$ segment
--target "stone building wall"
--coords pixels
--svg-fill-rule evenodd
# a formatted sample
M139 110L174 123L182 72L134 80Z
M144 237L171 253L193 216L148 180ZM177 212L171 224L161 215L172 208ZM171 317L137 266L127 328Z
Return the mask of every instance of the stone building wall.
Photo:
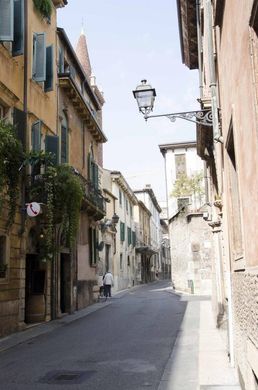
M211 229L203 219L202 214L188 214L185 212L181 212L171 221L170 228L171 256L172 270L172 280L176 289L195 294L200 294L211 295L211 280L212 274L211 270L212 264L212 260L214 256Z
M257 273L243 272L233 273L233 305L234 323L235 327L234 332L234 338L236 358L239 370L240 380L245 383L245 388L249 390L257 389L254 383L255 381L254 374L257 375L258 369L257 353L258 345L258 277Z

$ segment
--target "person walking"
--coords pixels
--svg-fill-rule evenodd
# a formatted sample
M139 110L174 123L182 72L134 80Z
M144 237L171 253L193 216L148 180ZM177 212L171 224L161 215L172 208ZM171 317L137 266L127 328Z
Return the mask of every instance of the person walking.
M113 284L113 276L111 272L109 270L105 275L103 279L104 290L104 294L106 298L109 297L111 297L111 287Z

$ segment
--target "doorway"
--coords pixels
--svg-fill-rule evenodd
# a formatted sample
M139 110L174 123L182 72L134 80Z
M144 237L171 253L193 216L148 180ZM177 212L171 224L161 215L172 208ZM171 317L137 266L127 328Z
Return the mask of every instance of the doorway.
M70 254L65 253L61 253L60 262L60 309L61 313L69 313L71 309L71 269Z
M25 289L25 322L30 323L41 322L45 320L45 290L46 270L41 268L41 263L38 258L37 254L26 254L26 266Z
M111 271L110 266L110 245L106 244L105 245L105 272Z

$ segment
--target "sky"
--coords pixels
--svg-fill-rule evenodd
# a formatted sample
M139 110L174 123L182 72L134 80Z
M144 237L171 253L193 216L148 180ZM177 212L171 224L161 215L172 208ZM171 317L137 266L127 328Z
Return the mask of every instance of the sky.
M104 92L105 104L103 108L103 130L109 141L104 146L104 168L121 172L133 190L143 189L146 184L150 184L158 201L166 201L164 159L159 149L160 144L195 140L195 125L184 120L178 119L173 124L166 117L149 119L146 123L136 104L132 92L142 79L146 79L156 90L157 94L153 114L163 114L187 111L198 109L199 105L196 100L199 95L198 88L198 74L196 70L189 70L182 62L178 26L176 0L68 0L68 5L64 8L58 10L58 26L64 28L74 48L84 27L91 64L98 88Z

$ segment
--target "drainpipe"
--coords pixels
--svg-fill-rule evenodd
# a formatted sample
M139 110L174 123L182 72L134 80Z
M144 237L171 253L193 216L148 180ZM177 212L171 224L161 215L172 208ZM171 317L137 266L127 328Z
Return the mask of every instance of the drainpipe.
M200 16L200 0L196 0L196 14L197 26L197 30L198 50L198 58L199 78L199 83L200 97L202 100L203 96L203 88L202 69L202 50L203 52L202 45L202 41L200 25L201 25Z
M211 0L206 0L205 14L205 19L207 22L207 26L208 50L209 70L210 76L210 80L211 102L212 107L213 125L213 135L214 141L218 142L223 143L223 138L221 132L219 121L217 94L216 88L217 86L216 82L215 69L214 53L213 42L213 36L212 13L212 9Z
M24 83L23 98L23 110L25 114L24 129L25 133L24 138L24 148L26 152L28 145L28 133L27 129L28 121L27 115L28 111L28 1L24 0L24 66L23 79ZM26 190L25 186L26 180L26 172L27 168L25 167L22 171L21 195L22 209L24 208L26 203L25 194ZM25 231L26 213L22 210L21 213L21 224L20 235L23 235Z

